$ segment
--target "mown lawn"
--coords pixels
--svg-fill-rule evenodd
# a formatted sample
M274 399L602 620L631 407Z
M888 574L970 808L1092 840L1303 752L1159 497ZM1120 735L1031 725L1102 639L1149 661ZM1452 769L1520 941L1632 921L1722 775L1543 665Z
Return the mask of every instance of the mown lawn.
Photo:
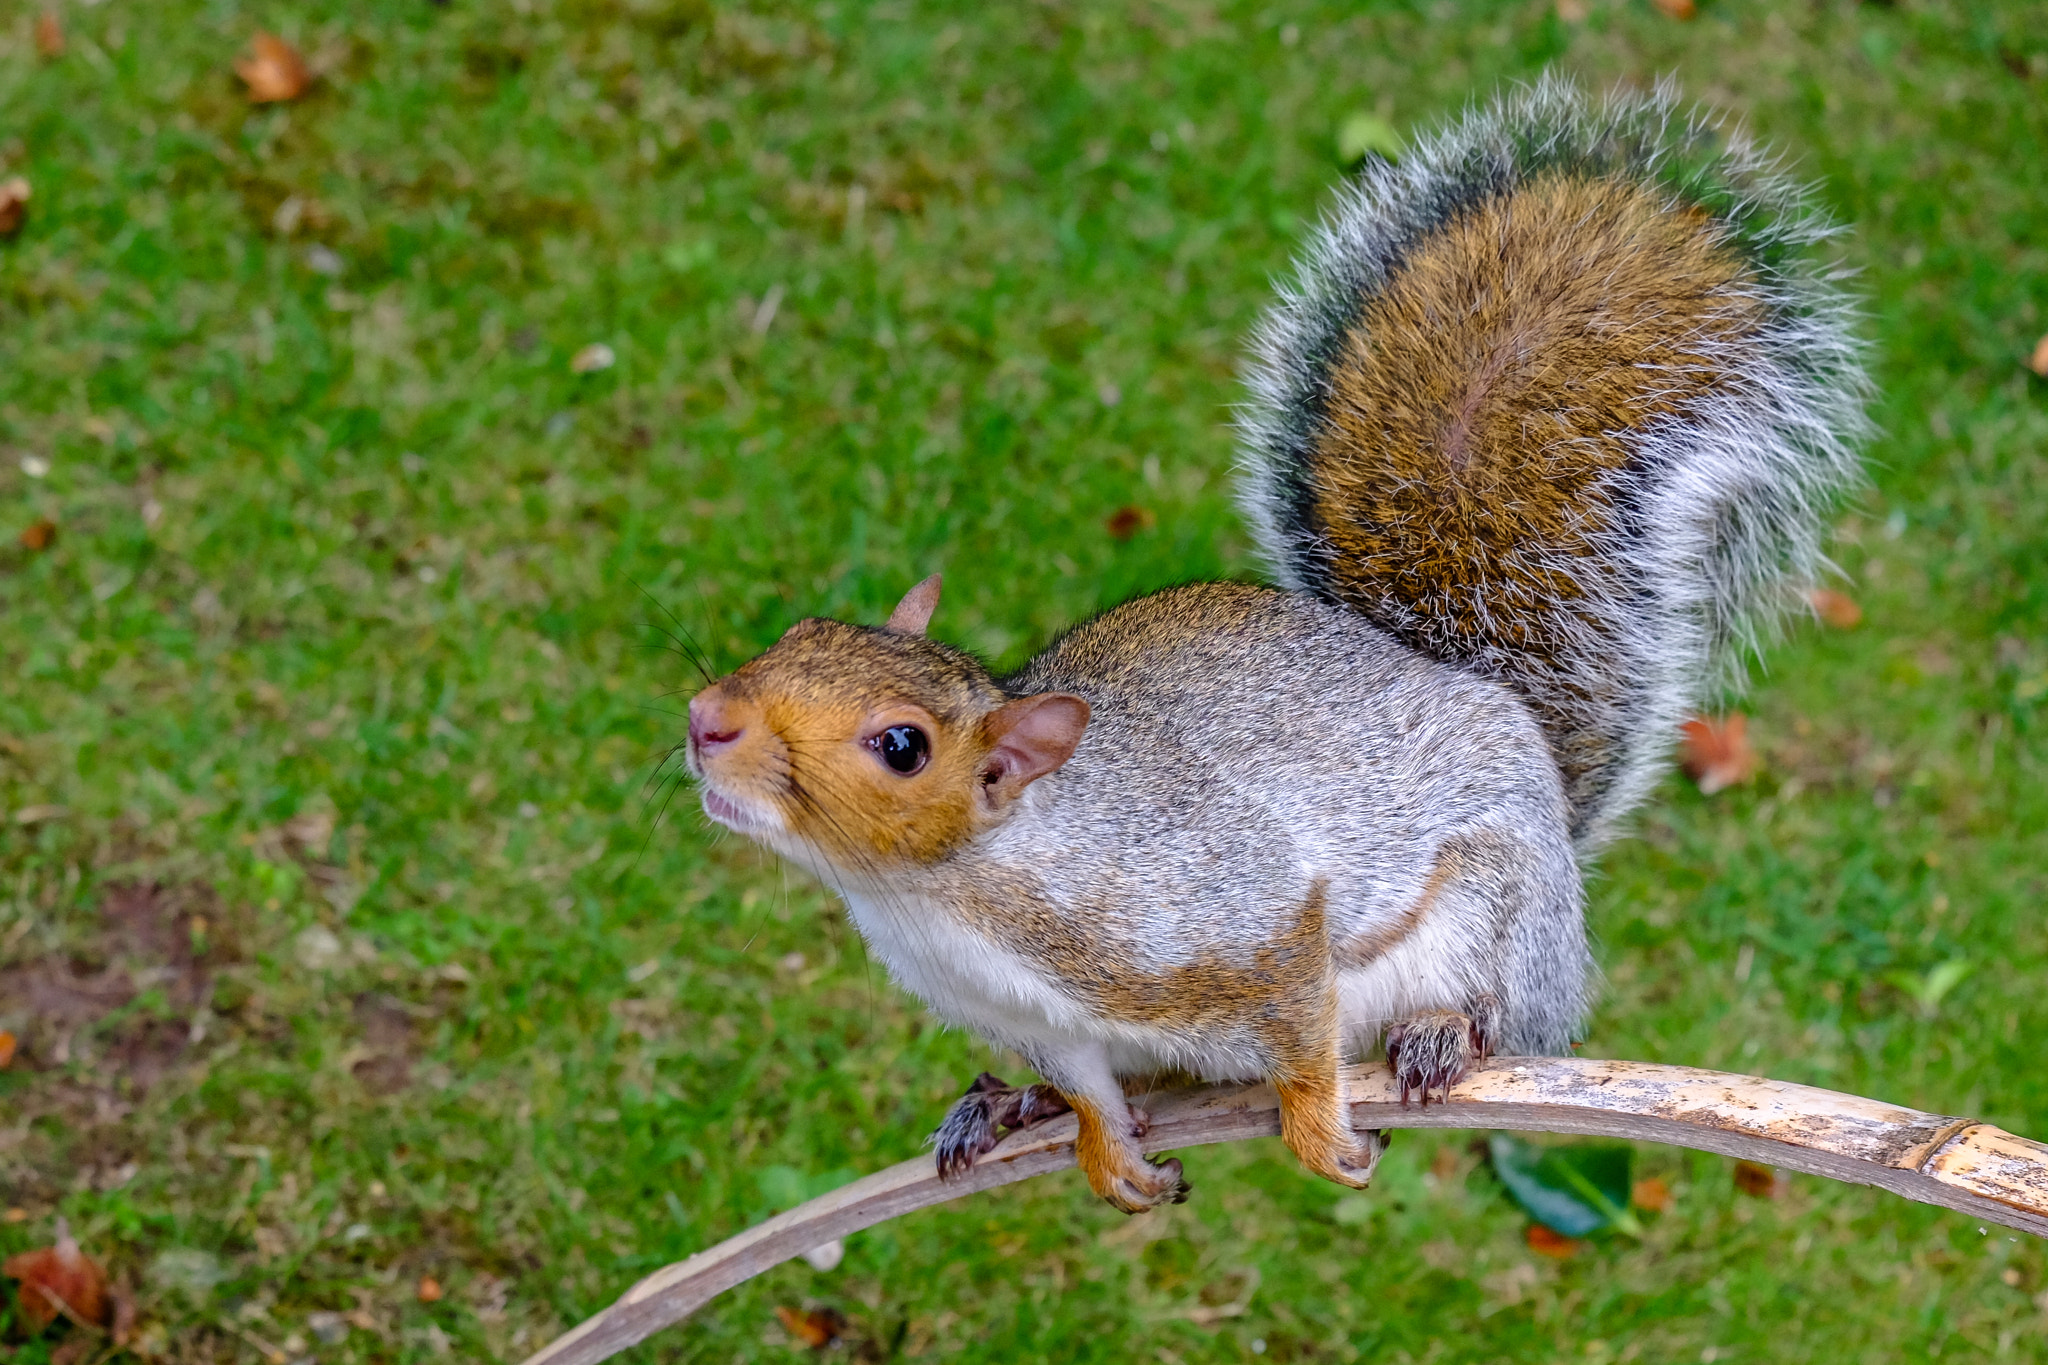
M1841 521L1836 551L1865 621L1775 649L1749 704L1767 767L1756 783L1707 800L1675 778L1605 867L1593 910L1609 984L1587 1050L1807 1080L2048 1136L2048 927L2048 388L2018 364L2048 324L2048 10L2030 3L1706 0L1690 24L1629 3L840 3L110 0L62 5L67 51L38 57L33 4L0 7L0 175L32 182L28 221L0 257L0 1020L21 1042L0 1087L0 1253L48 1243L57 1214L140 1292L144 1348L170 1360L517 1358L658 1266L825 1187L912 1155L952 1094L991 1058L896 995L820 888L708 829L663 759L694 675L664 637L672 614L727 667L808 613L875 620L912 580L947 571L938 635L1013 662L1066 621L1148 586L1254 569L1227 495L1239 340L1336 176L1336 129L1361 110L1408 131L1550 64L1603 84L1672 74L1782 145L1850 223L1882 392L1872 488ZM1674 1187L1672 1211L1564 1262L1542 1257L1465 1137L1404 1136L1363 1203L1300 1173L1277 1142L1191 1153L1188 1206L1126 1221L1065 1175L857 1235L836 1271L784 1266L639 1350L639 1360L790 1359L775 1305L837 1308L862 1360L1876 1361L2048 1354L2048 1261L2039 1245L1870 1191L1797 1178L1777 1201L1739 1195L1725 1161L1645 1147L1638 1166ZM260 27L298 43L320 74L301 102L252 110L230 65ZM1969 972L1938 1002L1915 988L1951 961ZM64 1333L22 1343L12 1359L45 1362ZM572 373L591 342L617 364Z

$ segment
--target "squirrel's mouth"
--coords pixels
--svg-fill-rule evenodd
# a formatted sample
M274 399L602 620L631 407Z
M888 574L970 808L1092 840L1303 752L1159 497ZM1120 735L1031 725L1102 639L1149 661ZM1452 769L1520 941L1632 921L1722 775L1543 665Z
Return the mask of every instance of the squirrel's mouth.
M728 796L706 783L701 786L701 804L706 814L714 821L739 833L752 836L778 829L781 822L753 802L742 801Z

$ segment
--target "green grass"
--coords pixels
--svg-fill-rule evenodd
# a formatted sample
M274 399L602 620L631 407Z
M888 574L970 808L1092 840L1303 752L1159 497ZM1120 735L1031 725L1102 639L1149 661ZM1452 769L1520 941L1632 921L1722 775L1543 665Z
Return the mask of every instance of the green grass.
M1576 24L1541 3L830 5L653 0L312 4L113 0L64 8L70 51L38 62L28 4L0 8L0 172L33 182L30 220L0 263L0 1022L24 1043L0 1090L0 1252L47 1243L56 1213L141 1291L146 1344L169 1360L258 1359L257 1338L329 1361L517 1357L664 1264L818 1189L907 1157L986 1053L897 996L821 889L706 829L656 769L693 676L660 637L667 607L728 667L814 612L874 620L918 576L948 572L937 634L1011 662L1075 617L1150 586L1253 568L1227 496L1239 340L1335 178L1337 128L1359 110L1409 130L1551 63L1600 83L1673 74L1783 146L1850 223L1882 390L1872 489L1843 521L1837 549L1867 621L1775 649L1751 703L1768 771L1711 801L1674 779L1603 870L1592 912L1609 981L1588 1052L1768 1073L2048 1134L2043 992L2048 811L2048 390L2016 363L2048 325L2048 15L2030 3L1705 3L1696 23L1601 0ZM1520 1217L1458 1137L1404 1136L1364 1205L1301 1173L1277 1143L1191 1153L1189 1206L1125 1221L1064 1175L857 1235L837 1271L784 1266L639 1349L642 1360L787 1360L773 1305L837 1306L861 1359L1486 1361L2040 1359L2048 1344L2048 1262L2038 1244L1870 1191L1799 1178L1778 1202L1738 1196L1722 1159L1641 1150L1678 1193L1673 1211L1561 1264L1525 1250ZM229 64L259 26L296 40L324 73L304 102L252 112ZM1955 960L1972 970L1931 1012L1901 985ZM345 1342L320 1341L308 1313L358 1312ZM1123 543L1103 523L1125 504L1157 519ZM568 358L601 340L617 366L577 377ZM47 516L58 539L35 553L14 536Z

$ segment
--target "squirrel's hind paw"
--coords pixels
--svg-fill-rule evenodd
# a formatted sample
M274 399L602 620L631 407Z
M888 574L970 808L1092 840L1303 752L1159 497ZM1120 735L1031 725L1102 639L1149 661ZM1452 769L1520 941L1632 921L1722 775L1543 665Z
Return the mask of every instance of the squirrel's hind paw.
M1043 1119L1068 1112L1067 1101L1052 1087L1043 1083L1013 1088L993 1075L983 1071L953 1105L929 1140L934 1149L940 1178L951 1178L971 1167L977 1158L997 1145L1001 1129L1025 1128Z
M1447 1100L1449 1089L1468 1075L1474 1063L1489 1053L1497 1029L1498 1006L1489 997L1476 1002L1470 1014L1451 1011L1427 1011L1396 1023L1387 1031L1385 1049L1388 1063L1398 1084L1400 1103L1407 1105L1411 1093L1418 1093L1425 1108L1434 1090Z

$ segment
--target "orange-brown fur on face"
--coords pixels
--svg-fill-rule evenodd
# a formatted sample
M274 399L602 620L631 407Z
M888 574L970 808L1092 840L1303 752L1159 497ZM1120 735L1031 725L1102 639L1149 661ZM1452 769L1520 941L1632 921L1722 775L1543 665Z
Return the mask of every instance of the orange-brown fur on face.
M980 816L975 802L989 745L980 734L981 721L1006 699L983 667L969 656L916 635L811 618L795 625L772 648L709 688L741 738L699 759L703 777L715 791L768 804L780 814L788 834L818 850L838 867L857 870L884 863L936 861L972 833ZM931 756L921 771L907 777L889 770L861 741L890 723L914 723L930 735Z
M1686 416L1721 387L1735 382L1726 349L1758 327L1764 313L1746 266L1708 214L1673 209L1661 189L1628 181L1553 175L1481 203L1419 242L1349 330L1328 376L1328 397L1312 462L1314 519L1327 542L1335 595L1380 620L1404 619L1404 633L1440 657L1469 657L1489 649L1513 651L1527 671L1550 678L1530 699L1542 712L1546 690L1567 694L1581 680L1556 657L1574 628L1552 615L1585 595L1583 576L1613 565L1597 543L1613 532L1601 480L1627 464L1634 439L1657 420ZM1568 788L1605 755L1561 753Z

